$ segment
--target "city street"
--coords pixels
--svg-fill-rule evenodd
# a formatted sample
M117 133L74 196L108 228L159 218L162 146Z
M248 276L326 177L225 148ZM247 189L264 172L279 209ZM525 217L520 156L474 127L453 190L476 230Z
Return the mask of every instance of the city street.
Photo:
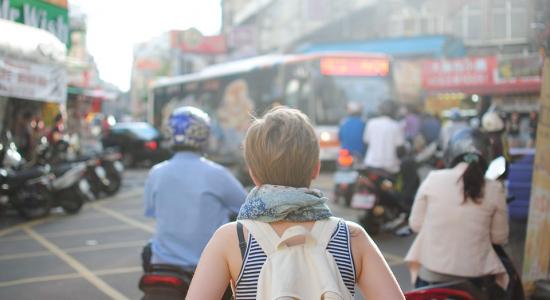
M88 204L78 215L67 216L60 212L55 212L48 218L29 222L25 222L9 214L2 217L0 234L0 299L54 299L58 300L69 299L93 300L106 299L139 299L141 294L136 285L141 274L140 255L141 247L146 243L154 229L154 222L142 216L142 199L143 185L147 170L131 170L126 172L123 189L114 197ZM382 235L375 238L404 290L410 289L409 276L402 260L413 238L400 238L390 235ZM330 173L324 173L313 185L329 193L332 185ZM359 215L356 211L332 205L334 214L353 220Z

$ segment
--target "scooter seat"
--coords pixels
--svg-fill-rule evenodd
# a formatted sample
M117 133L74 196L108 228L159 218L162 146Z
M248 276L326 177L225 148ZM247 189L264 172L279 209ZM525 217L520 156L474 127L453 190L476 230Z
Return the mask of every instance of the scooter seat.
M24 169L11 173L8 179L11 182L20 182L25 181L39 177L45 175L45 173L43 169L38 167L32 167L34 168Z

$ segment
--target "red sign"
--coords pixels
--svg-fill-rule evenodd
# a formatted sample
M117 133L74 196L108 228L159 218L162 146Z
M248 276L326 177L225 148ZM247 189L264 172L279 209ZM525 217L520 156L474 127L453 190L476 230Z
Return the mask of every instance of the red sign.
M323 75L344 76L387 76L389 72L389 60L384 58L321 58L320 63L320 70Z
M181 50L186 53L209 54L213 55L216 54L223 54L227 52L227 48L225 38L223 35L209 36L203 36L196 30L192 30L180 31L171 31L171 42L172 48L176 48Z
M510 60L492 56L487 57L469 57L457 59L441 60L431 60L423 62L422 71L422 87L428 91L449 92L456 92L486 94L499 94L519 92L535 92L540 90L540 76L534 75L526 76L527 74L520 76L505 76L509 78L503 78L502 74L503 64ZM532 59L529 57L523 57L519 60ZM514 74L510 70L507 74ZM515 65L520 65L514 60Z
M423 87L427 89L447 89L488 85L492 83L491 71L495 68L496 61L494 57L477 57L473 58L465 58L449 60L437 60L427 61L423 64L422 71Z

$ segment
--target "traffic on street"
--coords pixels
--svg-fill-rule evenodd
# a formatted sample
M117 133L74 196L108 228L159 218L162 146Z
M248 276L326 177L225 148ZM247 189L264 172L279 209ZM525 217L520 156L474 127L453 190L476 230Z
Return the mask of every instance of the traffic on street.
M549 0L374 0L230 0L170 1L0 0L0 299L270 300L274 299L463 300L550 300L550 11Z

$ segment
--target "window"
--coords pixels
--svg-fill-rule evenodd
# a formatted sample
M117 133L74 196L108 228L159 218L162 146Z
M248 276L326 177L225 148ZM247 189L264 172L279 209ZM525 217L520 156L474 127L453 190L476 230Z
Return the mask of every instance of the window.
M501 40L520 39L526 38L528 34L528 26L526 2L517 0L498 0L491 3L490 15L491 21L491 39Z

